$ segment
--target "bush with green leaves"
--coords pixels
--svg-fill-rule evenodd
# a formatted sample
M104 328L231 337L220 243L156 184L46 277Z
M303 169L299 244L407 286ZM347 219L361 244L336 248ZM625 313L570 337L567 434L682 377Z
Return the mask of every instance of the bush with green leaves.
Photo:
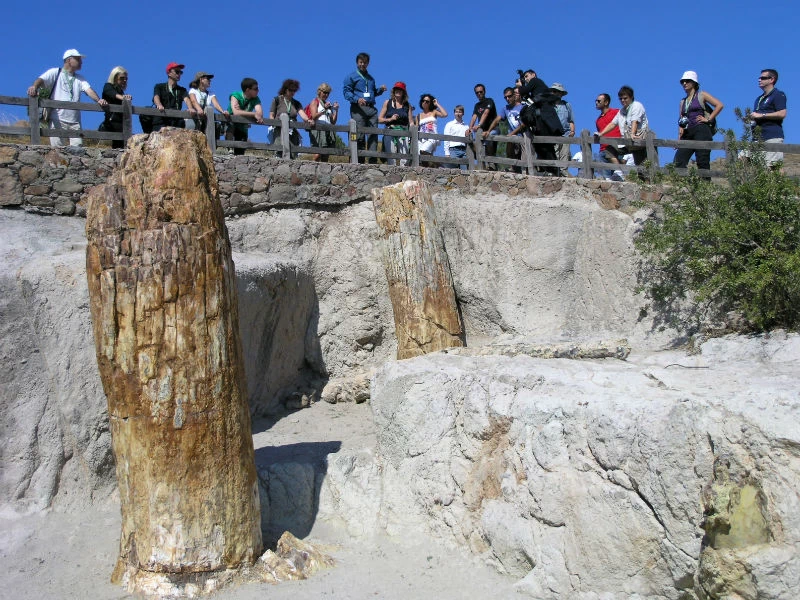
M675 326L678 314L684 320L688 306L691 322L682 324L690 327L717 322L731 324L730 314L739 316L737 329L761 331L779 327L797 330L800 326L800 185L781 173L780 165L766 167L763 146L747 133L738 142L730 131L727 137L734 157L742 152L749 157L726 162L725 180L712 182L700 178L695 170L688 176L668 175L665 180L666 193L661 208L644 225L635 242L645 259L640 282L651 303L650 308L656 312L656 322Z

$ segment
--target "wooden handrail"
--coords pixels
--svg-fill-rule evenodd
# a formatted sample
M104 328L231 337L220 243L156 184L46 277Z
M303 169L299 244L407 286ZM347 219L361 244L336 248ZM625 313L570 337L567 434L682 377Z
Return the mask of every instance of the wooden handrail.
M646 174L650 177L667 169L659 166L658 148L722 150L729 161L734 159L733 152L728 141L699 141L656 138L652 131L643 139L596 136L584 129L579 136L531 136L488 135L485 141L523 145L522 159L512 159L496 156L485 156L482 131L478 131L466 144L467 158L425 156L425 162L466 165L470 170L495 165L508 165L518 167L532 175L539 167L578 168L580 178L592 178L596 170L642 171L643 167L613 164L593 160L592 146L596 144L613 144L646 149L649 166ZM465 137L440 134L421 133L413 126L406 130L397 130L374 127L360 127L352 119L345 125L315 123L312 128L317 131L326 130L346 134L348 139L342 147L324 148L291 144L291 131L295 129L312 129L307 124L289 120L288 115L282 114L279 119L264 119L263 126L281 127L281 137L272 144L256 142L237 142L226 139L216 140L216 123L238 123L258 126L252 118L217 114L211 106L205 109L206 124L204 134L213 153L217 147L272 150L279 152L287 159L298 153L334 155L348 155L352 164L365 157L392 158L406 158L412 166L419 166L419 142L423 139L464 143ZM127 141L133 134L133 115L159 116L188 119L198 116L187 111L179 110L160 110L154 107L134 106L127 100L118 105L100 106L94 103L60 101L35 97L0 96L0 105L27 106L28 125L24 127L0 126L0 133L19 136L29 135L32 144L40 144L42 136ZM122 132L110 132L89 130L73 131L43 127L39 120L40 108L68 108L79 111L120 113L122 117ZM367 134L409 138L409 154L358 150L357 136ZM580 147L583 161L561 160L545 160L534 158L533 143L573 144ZM800 155L800 144L788 144L764 143L763 150ZM689 172L684 169L676 169L677 173Z

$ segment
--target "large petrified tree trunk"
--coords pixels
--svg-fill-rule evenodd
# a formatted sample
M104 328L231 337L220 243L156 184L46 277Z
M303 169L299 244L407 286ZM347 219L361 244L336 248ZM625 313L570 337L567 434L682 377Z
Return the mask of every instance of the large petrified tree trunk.
M458 311L450 268L441 232L438 226L432 198L424 182L406 181L402 183L371 190L378 228L383 239L384 263L394 315L398 346L397 359L408 358L451 347L463 346L463 326Z
M261 551L260 510L240 339L234 268L211 156L203 136L171 128L155 135L133 137L111 181L89 193L87 213L87 274L97 358L108 405L122 513L120 553L111 581L128 584L129 589L152 591L197 575L253 563Z

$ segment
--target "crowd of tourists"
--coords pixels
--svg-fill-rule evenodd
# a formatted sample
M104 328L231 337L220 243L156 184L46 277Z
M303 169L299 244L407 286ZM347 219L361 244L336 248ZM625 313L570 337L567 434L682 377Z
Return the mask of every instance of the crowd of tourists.
M301 82L286 78L265 111L259 93L259 82L249 76L241 80L240 90L229 93L225 107L210 90L213 74L198 70L187 89L179 84L186 66L173 61L166 65L167 80L154 85L152 106L159 110L188 110L192 119L163 115L140 119L145 133L168 127L207 129L207 106L224 116L215 125L217 139L223 135L236 141L248 141L248 123L225 123L231 114L263 124L265 119L278 119L283 114L308 128L312 147L333 148L338 142L335 132L318 124L336 125L340 104L330 101L332 86L321 82L312 101L304 107L295 97ZM468 121L464 104L453 107L453 119L445 124L443 134L461 139L444 141L444 156L465 158L467 146L479 135L486 156L497 156L500 124L505 122L508 136L533 136L533 151L539 160L580 160L582 156L570 157L570 144L539 143L535 136L575 136L575 123L567 89L558 81L549 86L531 69L519 72L519 79L503 90L504 103L498 107L480 82L474 86L476 101ZM419 131L418 150L422 164L437 165L424 157L435 154L439 141L426 136L438 133L437 119L449 117L449 111L430 93L421 94L418 109L411 103L405 82L399 80L389 89L384 85L378 86L369 71L370 55L358 53L355 70L343 79L342 94L349 107L350 118L361 128L384 126L383 147L391 164L406 164L410 150L408 132L412 127ZM28 95L77 102L83 93L103 107L132 100L126 92L129 72L121 66L113 68L99 96L79 73L85 55L72 48L63 54L63 65L45 70L28 89ZM725 104L701 87L697 72L685 71L679 81L685 95L680 101L677 123L679 140L712 141L717 119ZM626 84L616 93L622 108L611 108L611 94L599 93L594 103L598 113L595 135L607 138L643 139L650 129L644 104L635 99L634 90ZM748 117L755 135L766 143L784 142L782 123L786 115L786 95L776 87L779 72L772 68L762 70L758 80L760 92ZM644 146L602 143L595 159L610 164L604 177L621 180L622 170L614 170L615 163L641 164L647 156ZM59 108L45 115L51 129L80 131L81 117L79 110ZM710 170L710 150L678 148L673 165L684 169L694 154L698 170ZM107 111L100 130L122 132L122 113ZM359 134L358 149L378 152L378 134ZM506 143L506 158L524 159L525 144ZM51 145L81 145L81 137L50 137ZM539 168L543 175L566 175L566 169L550 166ZM771 166L783 160L781 152L766 152L766 163ZM270 127L270 144L281 137L280 127ZM300 145L299 132L293 127L289 133L291 144ZM329 154L317 153L313 160L326 161ZM122 148L124 141L114 140L113 147ZM376 156L359 159L377 163ZM234 154L244 154L244 148L234 148ZM381 102L379 98L388 91L388 97Z

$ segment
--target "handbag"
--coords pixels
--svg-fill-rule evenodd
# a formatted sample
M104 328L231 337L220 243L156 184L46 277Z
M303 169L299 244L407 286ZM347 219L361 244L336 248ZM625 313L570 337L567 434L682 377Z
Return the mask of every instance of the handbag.
M52 112L52 108L48 107L42 107L39 112L40 126L47 128L50 124ZM59 67L54 83L49 92L47 99L52 99L54 92L56 86L62 69Z

